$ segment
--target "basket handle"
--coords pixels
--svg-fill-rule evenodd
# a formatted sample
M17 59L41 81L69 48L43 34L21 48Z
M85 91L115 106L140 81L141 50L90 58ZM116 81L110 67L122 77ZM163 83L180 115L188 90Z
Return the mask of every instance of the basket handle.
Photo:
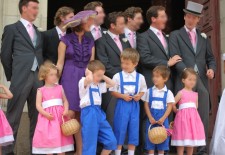
M150 130L153 125L151 124L150 123L148 130ZM164 127L165 129L165 126L163 125L158 125ZM155 125L155 124L154 123L154 125Z
M63 124L65 123L64 116L62 114L62 118Z

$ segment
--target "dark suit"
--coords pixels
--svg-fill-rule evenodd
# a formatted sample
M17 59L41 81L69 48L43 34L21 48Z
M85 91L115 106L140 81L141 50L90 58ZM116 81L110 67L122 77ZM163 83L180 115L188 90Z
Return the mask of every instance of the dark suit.
M58 59L58 46L60 41L58 33L56 29L56 27L55 27L51 29L42 33L43 35L43 40L44 38L43 45L43 54L44 60L50 60L54 63L56 64Z
M159 65L163 65L167 66L167 65L169 58L168 52L164 48L161 42L154 32L150 29L149 29L143 33L137 35L137 49L139 52L140 56L140 60L138 68L139 70L144 76L146 80L147 85L148 89L154 85L152 79L153 74L152 72L155 67ZM144 147L145 135L144 136L145 128L145 121L147 118L145 113L143 104L141 104L140 127L140 147L139 149ZM167 85L168 89L172 90L173 89L172 78L170 78L167 83ZM167 38L164 36L167 43L168 44ZM139 154L143 152L139 152L138 154Z
M111 78L117 73L121 71L121 65L120 56L121 52L114 41L108 33L105 34L95 42L96 48L96 59L100 60L104 65L105 65L106 69L105 75ZM114 108L116 99L111 97L110 93L109 92L103 95L103 100L102 107L105 112L106 110L106 113L108 117L108 120L112 126L113 122L113 120ZM129 48L130 46L128 41L126 42L125 42L121 39L124 37L120 36L120 38L123 49Z
M187 68L193 68L196 64L198 68L198 73L199 75L196 87L196 91L198 92L199 96L199 103L198 110L204 125L205 129L206 137L208 137L209 114L209 106L210 102L209 100L208 83L208 79L206 75L207 71L207 68L216 71L216 64L215 59L213 55L209 39L206 39L201 36L201 32L197 29L196 31L197 39L197 46L195 51L192 45L187 32L185 28L184 27L179 30L174 31L170 34L169 43L169 48L171 55L171 56L178 55L182 57L182 61L176 64L175 66L176 70L175 89L176 92L182 89L183 85L181 81L181 75L184 69Z
M13 130L15 141L16 139L19 125L25 102L27 101L28 107L28 113L30 120L30 141L31 143L36 124L38 111L36 109L36 91L42 84L38 79L38 67L35 71L31 71L34 62L35 56L39 65L43 64L42 47L42 40L40 32L34 27L36 34L36 41L35 46L32 42L28 33L23 23L19 21L14 24L8 25L4 28L4 32L2 38L1 59L7 80L11 82L10 89L13 94L13 98L8 101L7 108L6 116ZM3 148L3 153L8 153L13 151L14 144Z
M169 58L169 53L168 55L162 44L156 35L152 30L149 29L143 33L138 35L137 38L137 50L139 51L140 55L140 63L139 67L140 71L145 77L148 88L153 86L154 85L152 81L152 72L155 67L159 65L163 65L167 66L167 65ZM167 87L172 90L173 88L172 79L170 78L167 83ZM166 37L165 38L167 41Z

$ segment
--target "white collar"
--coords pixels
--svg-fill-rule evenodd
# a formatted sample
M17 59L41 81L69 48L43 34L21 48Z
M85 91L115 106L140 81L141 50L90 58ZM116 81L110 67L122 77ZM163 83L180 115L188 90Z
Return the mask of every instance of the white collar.
M162 31L154 27L150 26L150 28L157 36L158 34L158 32L162 32Z
M98 27L100 31L101 29L101 27L99 26L92 25L90 28L91 31L95 30L96 27Z
M130 35L130 32L133 32L135 36L136 32L135 31L131 31L129 28L125 27L124 31L126 35Z
M117 35L108 30L107 32L111 37L113 40L117 37L119 37L119 35Z
M61 29L57 26L56 25L56 30L58 34L59 35L60 35L64 34L63 30L62 32Z
M196 34L196 27L191 30L189 30L186 26L186 24L184 27L187 33L188 32L195 32Z
M29 23L33 24L25 19L21 18L20 19L20 20L25 27L27 28L28 24L31 24Z
M130 73L123 71L121 72L126 76L130 76L130 75L135 78L136 76L136 70L134 70L134 71Z
M158 92L162 91L166 92L168 90L166 85L163 87L165 88L159 89L154 85L153 88L155 90L160 91Z

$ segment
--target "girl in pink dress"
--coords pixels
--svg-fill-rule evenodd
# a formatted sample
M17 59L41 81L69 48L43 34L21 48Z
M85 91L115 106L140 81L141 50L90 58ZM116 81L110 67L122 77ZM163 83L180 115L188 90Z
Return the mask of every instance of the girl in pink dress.
M38 89L37 93L36 104L37 109L39 112L38 119L33 139L33 143L32 150L33 154L48 154L48 155L52 154L65 155L65 152L72 151L74 150L73 141L73 136L64 136L61 131L62 117L68 115L68 102L65 96L64 91L61 85L56 84L58 80L58 72L57 68L52 62L46 61L41 67L39 73L39 79L45 81L45 85Z
M1 104L0 107L0 155L2 155L1 148L1 146L5 146L10 144L14 141L13 134L12 130L3 112L1 109ZM4 91L0 93L0 98L6 99L10 99L14 96L13 95L8 88L2 85L0 85L0 89L1 89Z
M171 143L172 146L177 146L177 154L179 155L183 155L184 151L184 147L187 147L187 155L192 155L193 153L193 148L197 146L202 146L206 145L205 141L205 137L204 128L203 124L197 110L198 106L198 94L191 90L195 87L197 79L197 75L195 71L193 69L187 68L189 69L185 69L182 75L182 81L184 85L184 88L180 91L178 93L175 98L175 102L179 104L179 109L177 110L175 104L173 107L174 112L176 112L176 116L174 122L173 133Z

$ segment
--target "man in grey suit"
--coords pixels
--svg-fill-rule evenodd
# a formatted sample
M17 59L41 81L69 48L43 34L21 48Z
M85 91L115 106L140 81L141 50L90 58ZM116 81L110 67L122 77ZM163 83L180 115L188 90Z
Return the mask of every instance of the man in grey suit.
M13 24L8 25L4 28L4 32L2 37L1 58L2 63L5 73L7 80L11 82L10 89L14 95L12 99L8 101L7 108L6 116L13 130L15 140L14 144L3 148L3 155L14 155L13 151L17 136L17 133L19 125L25 102L27 101L28 107L28 113L30 121L30 144L32 144L32 140L36 124L37 118L38 113L36 109L36 89L43 85L38 79L38 67L42 64L43 60L42 53L42 40L40 32L37 29L32 23L36 18L38 14L38 7L39 3L38 0L20 0L19 5L19 10L21 14L21 19L17 22Z
M169 54L168 45L168 40L164 33L162 32L164 28L165 29L167 21L167 17L164 6L153 6L148 9L146 15L148 23L149 21L150 26L148 30L143 33L138 35L137 38L137 50L139 51L141 59L140 60L140 64L138 68L139 70L145 77L148 88L153 86L152 77L152 72L155 67L159 65L164 65L170 67L171 67L181 60L180 56L176 55L174 57L170 58ZM145 121L146 117L143 106L141 106L142 116L140 121L142 122L141 127L142 135L140 135L141 140L140 141L140 145L144 146L144 139L145 139L143 134L145 130ZM167 83L167 85L168 89L173 90L173 83L172 78L170 78ZM137 153L141 155L142 152Z
M129 41L125 37L123 33L124 33L125 24L125 20L124 16L122 12L111 12L113 13L109 13L106 19L106 23L105 23L108 29L107 33L102 35L102 37L97 40L96 40L95 44L96 48L96 59L100 60L105 66L106 68L106 76L110 77L111 78L117 73L121 71L121 66L120 55L123 50L130 47ZM114 110L116 103L116 98L112 97L110 93L111 92L108 92L102 95L102 101L103 101L102 105L102 109L106 112L107 118L112 127L113 123L114 115Z
M170 34L169 43L169 47L171 56L175 55L179 55L182 57L182 61L176 64L176 69L175 90L176 92L182 89L183 86L181 80L181 74L185 68L193 68L198 74L198 79L196 87L196 92L197 90L199 96L198 100L198 111L204 125L205 130L206 142L208 142L208 137L209 115L210 99L209 95L208 86L208 79L213 79L215 75L216 68L216 64L215 59L213 55L210 43L205 34L201 34L200 30L196 28L197 25L200 19L203 6L200 4L192 2L188 2L187 9L184 9L185 14L184 17L185 22L185 26L180 29L175 31ZM206 147L198 147L198 154L201 155L206 154L207 150Z
M100 60L105 66L106 68L106 76L110 77L111 78L117 73L121 71L121 66L120 55L123 50L130 47L129 41L125 38L122 37L124 32L125 24L125 19L122 12L113 12L108 14L107 18L106 23L105 23L108 29L109 29L106 34L102 34L104 35L95 42L96 48L96 59ZM103 97L103 102L102 106L103 110L105 110L108 117L108 120L112 126L114 109L111 109L113 105L112 104L116 102L111 102L113 103L109 105L110 99L111 101L111 97L110 93L106 93Z
M91 26L90 31L91 32L87 32L86 35L94 40L96 40L102 37L102 36L105 30L106 32L107 30L100 26L104 23L105 15L105 13L103 7L103 3L99 1L93 1L89 3L84 6L84 10L92 10L97 12L98 13L95 18L94 20L94 24Z
M140 66L139 68L143 75L145 76L148 88L153 86L152 77L152 71L156 66L160 65L164 65L170 67L171 67L181 60L180 56L176 55L174 57L170 58L169 54L168 45L168 40L164 33L162 32L164 28L165 29L167 21L167 17L164 6L151 6L147 11L146 16L150 26L148 30L141 34L137 36L137 50L139 51L141 59L140 60ZM168 81L167 85L169 89L173 88L172 80L171 77Z

